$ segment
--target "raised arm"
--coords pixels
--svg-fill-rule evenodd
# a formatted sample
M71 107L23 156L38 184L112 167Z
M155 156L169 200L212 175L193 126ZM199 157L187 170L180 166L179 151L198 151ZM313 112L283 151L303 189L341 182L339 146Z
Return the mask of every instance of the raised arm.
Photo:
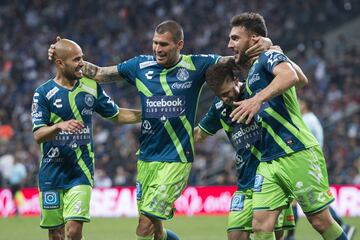
M133 124L141 122L142 117L142 113L141 110L130 109L124 108L119 108L119 114L115 117L112 120L117 123L124 124Z
M85 76L96 81L100 83L110 82L122 80L123 79L117 70L117 66L101 67L98 66L92 63L85 61L84 60L84 65L82 69L84 76ZM55 44L51 44L48 50L48 58L49 60L53 60L55 51ZM57 35L56 42L62 39L58 36Z
M101 67L98 66L89 62L84 61L84 65L82 69L84 75L89 78L94 80L100 83L105 83L123 80L123 79L119 73L118 74L117 66Z

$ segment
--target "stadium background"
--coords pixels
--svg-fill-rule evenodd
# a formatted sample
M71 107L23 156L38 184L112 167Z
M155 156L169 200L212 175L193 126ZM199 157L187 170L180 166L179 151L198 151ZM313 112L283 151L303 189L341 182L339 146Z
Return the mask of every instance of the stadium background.
M10 179L13 171L17 171L19 165L26 168L26 176L22 183L22 187L35 187L39 161L39 148L32 138L30 112L32 96L34 88L53 76L55 70L47 59L47 48L57 35L74 40L82 46L86 60L102 66L113 65L138 54L151 54L151 40L155 26L164 19L175 19L182 24L185 34L185 47L183 53L216 53L224 55L232 54L227 49L228 23L231 16L244 11L256 11L262 14L267 22L270 37L274 44L280 45L287 55L300 65L310 80L309 86L299 91L298 96L311 100L314 105L314 111L319 117L325 129L325 144L324 151L326 155L330 184L360 184L360 48L359 44L360 32L360 2L353 0L321 0L267 1L263 0L249 1L228 0L224 1L208 0L204 1L188 0L107 1L103 0L87 1L1 0L0 5L0 148L0 189L11 188ZM94 133L96 158L95 187L134 186L136 167L135 153L138 147L139 125L118 126L96 117L94 124ZM233 152L222 133L197 146L197 153L190 179L190 185L234 185L236 177L234 169ZM139 108L139 101L135 89L124 83L103 85L107 91L121 107ZM207 111L212 95L205 87L198 108L198 120ZM31 221L32 226L37 227L37 220L16 219L15 226L22 221ZM5 229L5 224L13 222L13 218L0 221L0 229ZM360 208L360 190L355 197L358 202L357 207ZM123 220L114 220L114 224L121 225ZM353 218L348 221L354 221L359 225L359 218Z

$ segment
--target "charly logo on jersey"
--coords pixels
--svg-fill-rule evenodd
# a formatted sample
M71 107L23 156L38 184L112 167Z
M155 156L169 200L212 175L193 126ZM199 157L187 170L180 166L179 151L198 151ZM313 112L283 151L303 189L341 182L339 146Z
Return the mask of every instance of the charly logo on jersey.
M221 116L226 117L226 112L227 112L225 107L221 112Z
M154 77L152 76L154 73L154 71L150 71L152 70L149 71L145 73L145 77L149 80L150 80Z
M168 118L177 117L184 115L185 111L185 97L183 96L155 96L147 98L146 97L145 106L145 110L144 114L146 118L156 118L161 120L162 121L166 121Z
M94 96L93 96L90 94L86 94L85 97L84 102L85 100L85 104L89 107L92 107L94 105L95 99L94 101Z
M57 108L62 108L63 107L62 103L62 99L56 99L53 103L53 105Z
M182 81L186 81L189 77L189 72L184 68L179 68L177 73L176 76L178 80Z

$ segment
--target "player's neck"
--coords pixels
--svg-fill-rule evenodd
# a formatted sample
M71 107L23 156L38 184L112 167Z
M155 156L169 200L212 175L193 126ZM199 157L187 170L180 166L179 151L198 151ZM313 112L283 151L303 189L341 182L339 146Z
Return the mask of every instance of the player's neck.
M65 88L70 90L73 89L73 88L77 82L77 80L70 80L65 77L66 76L61 75L58 73L54 79L55 82L59 85Z

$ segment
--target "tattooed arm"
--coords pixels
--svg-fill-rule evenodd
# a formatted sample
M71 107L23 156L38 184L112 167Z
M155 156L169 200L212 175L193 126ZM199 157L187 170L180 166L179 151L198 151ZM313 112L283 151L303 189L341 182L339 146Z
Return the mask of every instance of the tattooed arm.
M89 62L84 61L84 65L82 69L83 73L85 76L95 80L100 83L106 83L116 81L123 80L123 77L118 73L117 66L101 67L98 66Z

